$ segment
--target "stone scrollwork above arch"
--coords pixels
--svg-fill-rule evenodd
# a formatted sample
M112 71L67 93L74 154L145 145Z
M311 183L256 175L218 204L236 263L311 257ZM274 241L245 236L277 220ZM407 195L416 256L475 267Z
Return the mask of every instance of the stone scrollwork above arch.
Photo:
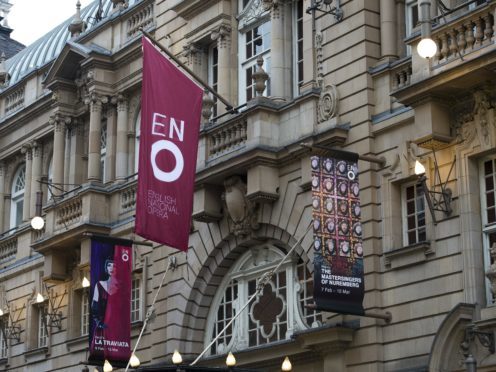
M338 102L339 98L337 89L335 85L326 85L322 90L319 98L318 107L318 117L319 123L324 122L336 116L338 109Z
M239 21L239 29L242 29L252 23L256 21L269 12L264 5L268 1L260 0L250 0L246 6L240 13L237 17Z

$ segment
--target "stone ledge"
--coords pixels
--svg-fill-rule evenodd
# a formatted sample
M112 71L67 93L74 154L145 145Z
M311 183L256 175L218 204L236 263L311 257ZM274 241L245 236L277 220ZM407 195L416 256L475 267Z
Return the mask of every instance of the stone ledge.
M384 253L385 259L385 266L391 269L396 269L405 267L421 263L427 260L428 256L435 253L431 250L431 245L429 241L407 246L390 251Z

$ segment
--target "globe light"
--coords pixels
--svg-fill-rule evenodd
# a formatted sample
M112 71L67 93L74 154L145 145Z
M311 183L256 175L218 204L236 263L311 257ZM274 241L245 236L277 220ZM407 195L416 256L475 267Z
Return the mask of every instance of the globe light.
M105 360L103 367L103 372L111 372L113 371L113 367L112 366L108 360Z
M90 285L90 284L89 280L85 277L83 277L82 282L82 287L85 288L89 287Z
M4 312L1 308L0 311L0 317L4 315Z
M42 294L38 292L37 294L36 301L37 303L41 303L44 302L44 298Z
M437 50L437 45L432 39L428 38L424 38L418 43L417 47L417 51L420 57L427 59L431 58L436 54Z
M292 371L292 365L288 357L285 357L285 358L282 364L281 369L282 371L287 372Z
M414 170L416 175L421 175L425 173L425 167L417 160L416 159L415 166L415 170Z
M31 227L36 230L40 230L43 229L45 222L43 218L39 216L36 216L32 218L31 223Z
M182 363L182 357L178 350L175 350L172 357L172 361L174 365L178 365Z
M229 367L234 367L236 364L236 360L232 352L229 352L227 357L226 360L226 365Z
M140 361L138 357L137 357L135 353L133 353L130 359L130 366L134 368L136 368L140 366Z

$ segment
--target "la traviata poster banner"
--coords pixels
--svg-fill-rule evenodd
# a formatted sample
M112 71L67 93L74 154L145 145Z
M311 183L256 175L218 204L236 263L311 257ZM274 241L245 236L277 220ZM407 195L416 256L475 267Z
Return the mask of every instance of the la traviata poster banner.
M130 242L92 239L91 246L91 260L90 265L91 273L90 288L88 301L90 306L89 327L89 361L102 362L107 359L111 364L119 365L128 361L131 355L130 338L130 318L132 259L132 250Z
M202 102L203 90L168 60L147 38L143 36L143 62L142 105L140 133L138 179L135 230L142 237L185 251L188 247L192 208Z
M339 313L363 315L364 311L362 303L364 295L362 227L360 220L361 211L359 198L358 155L339 151L340 157L327 157L315 156L311 157L312 183L313 229L314 235L313 247L314 251L314 298L317 309Z

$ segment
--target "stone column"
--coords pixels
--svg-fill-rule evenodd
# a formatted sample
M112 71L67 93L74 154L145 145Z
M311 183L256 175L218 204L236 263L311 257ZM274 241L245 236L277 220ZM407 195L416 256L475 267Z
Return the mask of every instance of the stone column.
M93 92L86 100L86 103L90 105L90 114L89 133L88 137L89 142L88 149L88 181L94 181L101 182L100 166L101 150L101 128L102 104L107 102L106 97L102 97Z
M84 152L84 122L80 119L74 119L71 124L70 133L70 145L69 164L68 168L69 172L68 181L69 184L76 185L81 184L84 178L84 170L82 166L82 160ZM70 187L74 188L75 186Z
M397 58L396 42L397 44L396 38L397 34L396 25L396 9L395 0L380 0L380 19L381 27L380 25L381 39L381 54L383 58Z
M36 193L41 190L41 186L40 182L41 176L41 169L42 165L41 161L42 157L42 149L40 144L35 141L32 144L32 175L30 203L30 218L34 217L36 213Z
M70 118L66 117L56 114L50 118L50 124L54 125L54 134L53 157L52 167L53 169L53 178L52 182L57 188L52 188L53 194L54 196L62 194L61 190L56 189L61 188L64 181L64 171L65 149L65 139L66 125L70 123Z
M2 162L0 162L0 232L1 234L4 230L4 223L5 205L4 201L5 195L5 164Z
M207 69L204 69L203 58L204 53L203 49L193 43L189 43L183 47L184 52L183 53L187 59L186 63L191 70L196 74L201 77L205 80L208 75Z
M397 55L401 57L406 56L406 46L403 40L405 37L406 30L405 29L405 0L396 0L396 30L397 30L396 45Z
M128 175L127 159L128 153L127 139L128 131L128 102L126 97L122 95L117 95L117 127L116 150L116 179L123 182Z
M21 149L21 153L25 155L25 185L24 189L23 212L23 216L22 220L27 221L30 217L31 192L32 172L32 150L30 144L24 144Z
M103 182L113 182L115 179L116 171L116 142L117 120L117 99L118 98L114 97L111 99L111 103L108 107L107 112L107 144L105 164L105 172L106 178Z
M231 43L231 27L227 25L221 25L218 29L213 32L211 36L212 40L217 41L218 55L218 85L217 92L229 102L231 101L231 65L230 61ZM217 112L219 114L226 113L225 106L222 102L218 101Z
M269 73L271 78L270 85L271 97L282 99L284 99L289 96L289 92L285 92L285 74L284 41L285 37L284 32L284 3L279 1L272 1L264 3L264 8L271 8L271 67Z

